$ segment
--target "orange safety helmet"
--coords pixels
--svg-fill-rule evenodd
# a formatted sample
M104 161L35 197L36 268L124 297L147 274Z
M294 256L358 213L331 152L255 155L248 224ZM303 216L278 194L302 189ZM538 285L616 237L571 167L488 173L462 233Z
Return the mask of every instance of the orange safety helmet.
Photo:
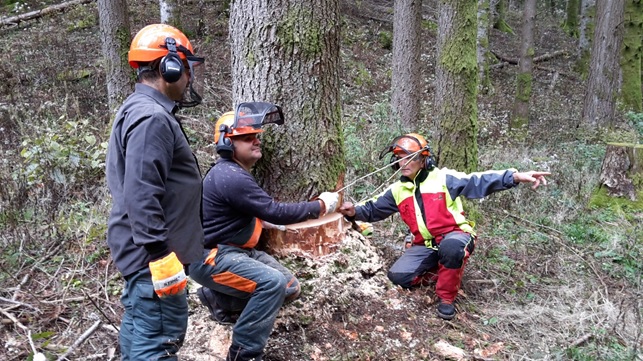
M128 59L130 66L135 69L139 68L139 63L148 63L161 58L167 55L169 51L166 45L166 38L173 38L176 42L176 47L179 49L178 54L181 60L187 61L187 56L194 53L193 47L187 37L179 30L172 26L165 24L152 24L143 28L137 33L132 41L128 55ZM185 49L190 52L188 54L180 49Z
M235 115L235 111L230 111L223 114L216 122L215 127L214 138L215 144L219 144L221 134L223 128L225 137L229 138L241 135L250 134L254 134L264 132L264 130L260 128L256 128L251 126L240 126L234 127ZM240 114L241 116L244 114Z
M422 135L415 133L409 133L402 136L395 138L391 144L389 148L395 155L399 155L403 156L411 154L423 150L419 153L423 156L429 156L430 154L428 147L428 143Z
M380 154L380 160L388 153L393 152L390 161L394 170L399 169L399 162L398 158L403 158L414 153L418 153L424 160L424 167L429 171L433 170L437 165L427 141L422 135L415 133L407 133L407 134L394 138L388 147L382 150ZM413 158L417 158L416 154Z

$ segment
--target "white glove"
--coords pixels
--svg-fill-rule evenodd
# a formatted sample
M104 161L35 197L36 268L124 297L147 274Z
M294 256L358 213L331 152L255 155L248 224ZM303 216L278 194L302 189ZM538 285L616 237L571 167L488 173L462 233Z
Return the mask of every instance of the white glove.
M324 203L325 207L325 211L324 215L327 214L335 212L336 209L339 201L339 194L336 192L324 192L319 195L318 199L319 199Z

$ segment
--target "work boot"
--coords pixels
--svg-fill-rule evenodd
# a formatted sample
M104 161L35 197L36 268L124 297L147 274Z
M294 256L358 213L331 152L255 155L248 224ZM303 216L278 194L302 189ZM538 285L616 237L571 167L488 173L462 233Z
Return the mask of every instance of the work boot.
M230 344L229 351L227 356L226 361L263 361L263 352L250 352L247 350L245 350L241 347L234 344Z
M197 290L197 294L201 303L207 307L210 312L210 318L216 322L222 325L230 325L235 324L237 320L239 315L233 312L229 312L224 310L218 305L216 301L216 297L213 291L206 287L202 287Z
M454 318L455 316L455 309L454 305L450 302L441 300L438 306L437 307L437 313L439 317L445 320L450 320Z

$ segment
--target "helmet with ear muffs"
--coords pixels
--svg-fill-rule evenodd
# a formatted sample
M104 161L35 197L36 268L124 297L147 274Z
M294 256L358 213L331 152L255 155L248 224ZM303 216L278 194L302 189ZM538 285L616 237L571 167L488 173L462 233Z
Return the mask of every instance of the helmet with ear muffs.
M387 153L392 152L391 158L390 160L392 168L397 171L399 168L399 158L408 156L415 153L424 159L423 167L429 171L432 171L436 166L436 162L428 143L422 135L415 133L408 133L394 138L390 145L380 153L380 159L384 157Z
M215 125L214 141L215 141L217 153L224 158L231 158L234 151L233 141L233 137L250 134L257 134L263 132L262 126L268 124L275 124L280 125L284 123L283 113L280 107L270 103L258 102L240 103L236 111L225 112L217 121Z

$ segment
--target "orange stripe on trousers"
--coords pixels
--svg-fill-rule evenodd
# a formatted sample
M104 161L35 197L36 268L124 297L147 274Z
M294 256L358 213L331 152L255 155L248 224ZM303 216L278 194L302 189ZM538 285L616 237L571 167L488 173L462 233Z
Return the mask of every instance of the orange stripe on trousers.
M240 291L248 293L252 293L255 291L257 284L253 281L240 276L230 272L224 272L219 274L212 276L213 281L220 284L236 289Z

